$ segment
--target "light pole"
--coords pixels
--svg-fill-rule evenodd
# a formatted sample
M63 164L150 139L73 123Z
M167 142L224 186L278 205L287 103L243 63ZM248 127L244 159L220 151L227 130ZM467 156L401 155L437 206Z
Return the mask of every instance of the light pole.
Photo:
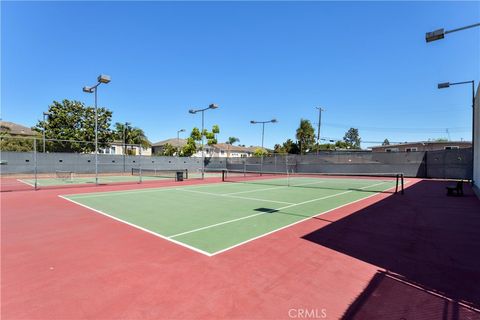
M218 105L214 104L210 104L207 108L194 110L195 109L190 109L189 112L191 114L195 114L199 112L203 113L202 114L202 127L201 131L202 149L202 179L204 179L205 163L204 144L204 111L208 110L209 109L217 109L218 107Z
M49 112L43 112L43 153L47 152L46 151L46 145L45 138L46 140L45 133L45 125L46 121L45 123L46 118L44 117L51 115L51 113Z
M264 132L265 124L268 123L276 123L278 122L277 119L273 118L272 120L266 121L259 121L251 120L250 123L253 124L262 124L262 141L261 145L262 149L261 166L261 172L263 172L263 160L264 154L263 156L264 146Z
M95 115L95 182L98 186L98 122L97 93L97 89L99 85L103 83L106 84L110 82L111 81L111 77L107 75L99 75L97 78L97 84L91 87L87 86L83 87L83 91L87 93L94 93Z
M451 86L456 85L469 84L470 82L472 89L472 154L474 158L475 156L474 152L475 144L475 85L474 80L470 80L472 81L466 81L453 83L447 82L443 83L439 83L437 87L440 89L448 88ZM473 182L473 173L472 175L472 184Z
M317 140L317 155L319 151L320 140L320 136L321 120L321 116L323 111L325 111L326 110L321 107L316 107L317 110L318 108L319 114L318 123Z
M427 32L425 38L427 43L430 42L442 39L445 37L445 34L451 33L464 30L467 29L480 26L480 23L475 23L477 24L474 24L459 28L450 30L438 29L434 31L430 32Z
M179 136L180 132L185 132L185 129L181 129L177 131L177 157L179 156L180 152L180 147Z
M123 136L123 167L125 173L126 171L126 131L127 127L131 124L129 122L125 122L124 124L122 138Z

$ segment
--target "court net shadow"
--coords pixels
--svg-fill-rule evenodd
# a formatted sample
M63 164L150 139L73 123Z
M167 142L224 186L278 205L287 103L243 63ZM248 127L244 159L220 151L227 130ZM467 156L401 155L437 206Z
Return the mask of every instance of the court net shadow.
M473 193L470 187L466 187L465 197L447 197L445 188L449 183L442 181L421 181L408 188L404 196L391 196L302 237L304 239L374 265L399 275L409 282L458 302L464 302L477 308L480 306L480 202ZM394 301L404 299L400 296L390 296Z

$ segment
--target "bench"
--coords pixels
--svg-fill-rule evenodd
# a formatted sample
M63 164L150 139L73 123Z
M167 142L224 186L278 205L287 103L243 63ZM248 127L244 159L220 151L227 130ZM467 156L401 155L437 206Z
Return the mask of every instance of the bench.
M448 196L454 195L461 196L463 195L463 180L459 180L455 185L451 185L446 187Z

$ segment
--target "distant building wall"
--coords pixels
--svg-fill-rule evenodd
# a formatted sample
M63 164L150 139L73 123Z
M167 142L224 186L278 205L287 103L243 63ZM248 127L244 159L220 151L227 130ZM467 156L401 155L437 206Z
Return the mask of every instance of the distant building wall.
M471 148L472 146L471 142L465 141L457 141L435 142L430 142L420 142L399 144L383 146L372 147L372 152L412 152L433 151L450 149L454 149Z

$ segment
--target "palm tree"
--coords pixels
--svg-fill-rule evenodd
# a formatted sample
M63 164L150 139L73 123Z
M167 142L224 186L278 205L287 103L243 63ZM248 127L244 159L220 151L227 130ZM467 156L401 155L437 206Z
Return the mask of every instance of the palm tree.
M132 145L134 144L139 145L144 148L150 147L150 143L145 134L143 130L137 127L132 127L130 123L126 122L127 123L119 123L115 123L114 136L115 140L120 140L126 145ZM124 155L128 149L124 147Z
M229 145L227 152L227 157L231 156L230 155L230 145L232 145L237 142L240 142L239 138L235 137L230 137L229 137L227 142L226 140L226 144Z

